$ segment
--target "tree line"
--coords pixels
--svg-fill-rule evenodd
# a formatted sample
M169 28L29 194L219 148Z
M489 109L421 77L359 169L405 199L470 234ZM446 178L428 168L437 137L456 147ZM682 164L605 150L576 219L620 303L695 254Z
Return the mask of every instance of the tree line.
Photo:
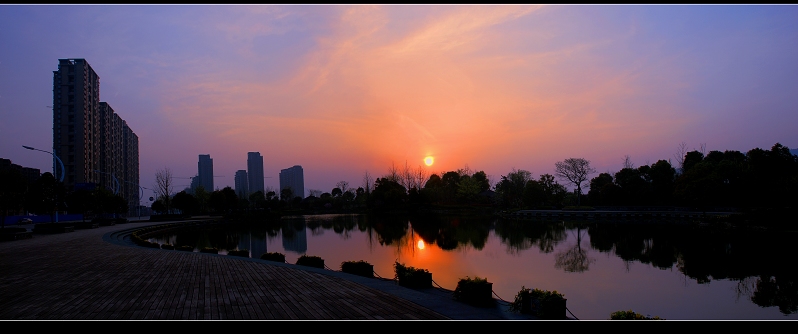
M129 206L126 200L121 196L101 187L95 187L91 189L81 189L70 191L49 172L45 172L33 182L28 182L19 171L12 169L0 169L0 209L2 216L2 225L5 226L7 216L32 214L39 215L48 215L52 218L56 212L66 211L90 216L99 217L110 215L120 215L128 212Z
M260 191L240 197L231 187L211 191L201 188L175 193L171 172L167 167L156 172L155 190L157 197L151 208L158 213L205 214L222 214L245 211L293 211L308 212L331 211L411 211L432 209L485 208L494 210L515 209L558 209L583 206L610 208L639 207L683 207L700 210L716 208L753 209L792 209L798 202L798 157L790 152L789 148L777 143L768 150L756 148L744 153L730 150L704 153L706 149L687 151L683 142L677 153L677 166L664 158L652 164L635 167L627 155L624 161L624 167L616 172L597 173L588 160L581 158L569 158L555 163L555 174L541 174L535 179L530 171L513 169L493 182L485 172L465 167L457 170L428 174L424 168L399 167L392 164L384 175L375 178L366 170L360 186L353 187L346 181L340 181L328 192L310 188L307 198L288 189ZM34 184L28 184L15 170L5 169L0 172L0 201L3 217L22 212L51 215L57 210L67 210L71 213L108 214L124 214L128 209L126 201L106 189L68 191L49 173L44 173ZM582 190L586 185L590 189L585 195Z
M693 210L720 209L779 208L795 207L798 182L798 157L790 153L789 148L777 143L769 150L756 148L744 153L737 151L711 151L705 154L698 150L679 152L676 167L668 160L662 159L650 165L634 166L629 156L625 156L623 168L614 173L608 172L597 173L588 160L581 158L569 158L555 163L554 174L542 174L535 178L529 170L513 169L493 183L483 170L473 170L467 166L457 170L429 174L421 167L416 168L391 166L385 174L375 179L367 170L359 187L351 187L347 181L340 181L328 192L311 189L307 197L296 196L289 190L259 192L240 199L230 187L209 193L200 190L198 196L181 192L174 196L175 208L188 211L221 212L258 209L277 210L338 210L409 211L437 208L485 207L495 209L559 209L584 206L604 208L657 207L680 207ZM164 210L155 204L152 209ZM588 193L582 193L585 187L589 188Z

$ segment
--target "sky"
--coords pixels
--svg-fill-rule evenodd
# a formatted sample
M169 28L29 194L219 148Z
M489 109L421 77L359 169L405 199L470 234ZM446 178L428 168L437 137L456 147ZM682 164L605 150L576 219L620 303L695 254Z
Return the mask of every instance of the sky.
M141 5L0 5L0 156L22 166L52 171L52 156L24 149L22 145L52 151L52 85L59 58L85 58L100 78L100 101L107 102L139 137L140 185L153 189L156 170L170 168L181 190L197 172L198 154L212 155L216 188L233 187L235 171L246 168L247 151L264 155L265 186L279 190L279 170L296 165L303 166L306 190L331 191L340 180L359 187L366 171L374 177L385 176L392 165L439 173L465 168L486 172L493 184L515 169L529 170L534 178L554 172L555 162L570 158L586 158L599 173L620 171L628 154L636 167L667 159L674 163L681 142L690 149L747 151L754 148L768 149L778 142L794 150L798 144L798 5ZM434 156L434 164L426 166L423 159Z

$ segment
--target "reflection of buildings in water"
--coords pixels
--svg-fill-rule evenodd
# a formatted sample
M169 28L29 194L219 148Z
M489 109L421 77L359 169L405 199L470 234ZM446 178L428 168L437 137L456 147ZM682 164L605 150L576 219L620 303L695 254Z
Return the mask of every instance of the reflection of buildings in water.
M265 238L264 239L256 238L251 238L251 246L250 251L252 259L253 258L260 258L261 255L268 252L267 247L267 242Z
M303 254L307 251L307 235L306 228L303 223L301 230L294 230L292 235L287 236L285 232L282 235L283 248L287 251L291 251L296 253Z
M239 250L249 250L251 258L259 258L262 254L267 252L266 241L262 239L253 238L251 233L240 234L239 237L237 246Z

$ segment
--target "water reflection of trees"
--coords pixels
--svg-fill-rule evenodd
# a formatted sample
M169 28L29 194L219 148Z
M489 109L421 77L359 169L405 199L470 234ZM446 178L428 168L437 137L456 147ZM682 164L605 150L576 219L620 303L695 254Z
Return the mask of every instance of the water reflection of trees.
M748 298L756 304L763 307L777 306L782 313L788 314L798 312L798 276L791 265L798 252L792 245L796 236L794 233L782 233L778 234L760 231L705 228L690 225L660 224L633 224L595 223L588 230L593 248L602 252L611 252L625 261L635 261L648 264L661 269L669 269L675 267L687 277L701 284L723 279L738 281L737 294Z
M508 247L508 253L514 254L531 248L536 245L540 251L544 253L550 253L554 251L555 246L567 238L566 227L562 222L553 223L516 220L501 219L496 222L495 228L495 232Z
M595 262L595 259L589 258L587 250L581 247L582 233L581 226L578 226L576 232L577 240L576 245L566 250L566 251L555 254L555 268L563 270L567 272L583 272L588 270L591 263Z
M276 236L281 232L286 238L306 227L320 232L332 231L346 239L346 235L356 229L369 235L369 242L376 239L380 245L402 247L412 244L415 237L444 250L452 250L464 247L483 249L492 228L511 254L535 247L542 253L550 253L572 233L576 236L576 245L555 255L557 268L577 272L587 270L592 262L581 242L587 233L590 249L612 254L629 263L638 262L662 269L676 268L688 278L700 283L722 279L738 281L737 295L748 299L762 307L778 307L781 312L786 314L798 312L798 285L792 264L798 252L792 245L797 234L791 233L774 234L763 232L708 229L690 225L599 222L579 225L560 222L553 223L512 220L441 216L411 217L395 215L376 216L360 215L331 215L311 218L287 219L226 224L209 227L190 227L174 235L162 237L177 245L193 245L198 248L215 247L224 250L236 249L245 234L250 233L252 240Z
M684 237L679 227L671 225L650 224L618 224L601 222L591 225L588 230L591 247L601 252L612 253L627 262L635 261L653 266L660 269L668 269L676 265L678 252L674 243L678 243L678 239Z
M447 250L452 250L465 247L472 247L478 250L483 249L489 236L493 223L493 219L480 217L444 216L423 216L411 217L410 222L412 228L426 244L436 244L440 249Z

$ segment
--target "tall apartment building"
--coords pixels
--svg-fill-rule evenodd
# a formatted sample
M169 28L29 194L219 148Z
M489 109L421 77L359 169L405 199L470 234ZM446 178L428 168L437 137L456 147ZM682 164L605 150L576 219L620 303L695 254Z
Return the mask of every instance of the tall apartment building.
M235 174L235 191L239 198L247 199L249 195L249 182L248 175L246 170L238 170Z
M259 152L248 152L247 157L247 167L248 185L248 189L249 193L254 193L258 191L264 192L265 196L264 177L263 162L263 158Z
M53 72L53 153L61 159L66 170L64 182L68 190L90 184L115 191L129 202L129 206L134 207L140 205L139 170L139 156L138 137L121 117L105 102L100 102L99 77L85 59L59 59L58 70Z
M207 192L214 192L213 159L210 158L210 155L199 155L198 168L198 185L202 186Z
M302 166L296 165L286 169L282 169L279 175L280 181L280 188L281 192L283 189L290 188L292 191L294 197L298 196L304 198L304 178Z

